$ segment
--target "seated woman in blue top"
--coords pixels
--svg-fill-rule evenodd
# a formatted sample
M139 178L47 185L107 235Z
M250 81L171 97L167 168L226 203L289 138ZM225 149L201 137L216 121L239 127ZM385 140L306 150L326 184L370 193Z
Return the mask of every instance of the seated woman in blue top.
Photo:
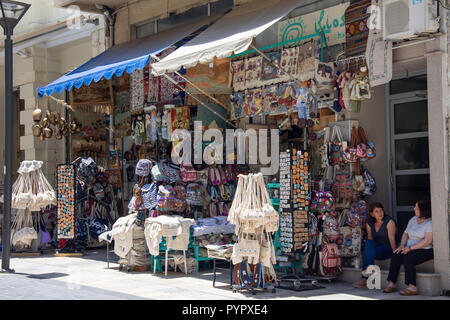
M366 288L367 284L367 276L370 275L366 272L367 266L375 264L375 259L380 260L390 259L396 247L395 235L396 233L396 226L394 220L389 216L385 214L384 209L381 203L375 202L370 204L369 209L369 218L366 224L366 229L368 236L363 253L363 266L362 277L358 282L354 283L354 287L359 288Z
M429 201L421 200L414 205L415 216L411 218L402 236L400 246L394 252L391 262L388 278L388 285L382 292L389 293L396 291L395 284L397 280L401 265L403 264L405 269L405 284L408 285L407 289L400 291L400 295L417 295L418 291L416 287L416 265L420 264L426 261L433 259L433 250L432 243L433 239L432 230L431 205Z

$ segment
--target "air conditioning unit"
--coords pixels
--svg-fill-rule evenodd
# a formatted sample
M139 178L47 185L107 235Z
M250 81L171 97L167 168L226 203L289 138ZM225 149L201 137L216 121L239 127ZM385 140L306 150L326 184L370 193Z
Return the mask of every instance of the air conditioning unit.
M385 40L400 40L413 38L425 33L431 33L436 32L439 28L439 19L437 15L437 0L384 0L382 3L383 36Z

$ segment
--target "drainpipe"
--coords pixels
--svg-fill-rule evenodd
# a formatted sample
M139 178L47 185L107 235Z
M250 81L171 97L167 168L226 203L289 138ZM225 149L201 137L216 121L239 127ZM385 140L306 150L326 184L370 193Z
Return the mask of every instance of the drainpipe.
M109 23L110 42L110 46L111 48L114 44L114 30L115 18L113 15L113 10L110 8L104 5L96 4L96 8L100 10L104 14L107 19Z

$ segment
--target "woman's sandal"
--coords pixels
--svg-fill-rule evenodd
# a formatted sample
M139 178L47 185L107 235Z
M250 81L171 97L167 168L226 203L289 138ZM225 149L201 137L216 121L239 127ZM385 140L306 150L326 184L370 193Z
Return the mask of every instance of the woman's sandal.
M393 287L387 286L389 287L386 287L383 291L383 293L391 293L397 291L397 289Z
M414 291L407 289L403 290L402 290L398 293L401 295L406 296L410 296L419 295L418 290Z

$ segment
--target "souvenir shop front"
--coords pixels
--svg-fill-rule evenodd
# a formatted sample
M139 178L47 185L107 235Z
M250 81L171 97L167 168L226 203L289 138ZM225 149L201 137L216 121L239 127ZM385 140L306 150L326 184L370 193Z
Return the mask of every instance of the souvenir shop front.
M230 263L232 288L267 288L278 280L280 287L295 288L299 280L323 279L331 281L339 275L345 266L360 268L368 201L377 198L377 183L375 177L386 179L385 169L374 171L377 150L387 150L384 137L373 140L377 127L371 124L367 131L359 118L371 118L373 100L386 102L384 86L375 86L389 82L392 75L382 71L377 58L392 54L391 47L376 45L383 39L366 29L356 33L347 31L369 19L360 5L346 4L342 9L345 52L337 57L331 48L332 40L325 29L304 37L285 38L273 45L261 48L253 45L253 40L271 25L282 25L285 21L277 22L298 6L295 0L275 3L265 1L241 6L220 17L208 17L209 21L197 21L174 31L158 33L138 41L140 47L154 54L121 56L123 63L113 72L109 69L85 81L83 86L74 89L75 78L39 89L40 95L71 89L71 104L80 131L72 137L72 161L81 156L80 163L62 165L58 182L58 228L68 228L71 239L78 239L76 206L83 182L92 187L91 197L105 202L106 189L98 187L99 175L93 163L105 167L99 177L111 185L117 213L105 232L98 236L99 241L114 242L114 253L120 257L120 269L159 272L173 267L189 273L222 259ZM80 72L108 62L110 67L131 45L116 46L82 66ZM246 135L237 135L232 139L241 148L217 148L217 139L227 141L227 129L242 130ZM213 24L188 42L181 40L213 19ZM177 128L193 132L190 145L178 136ZM263 153L259 148L256 162L250 144L269 146ZM213 128L221 135L213 138L204 133ZM68 200L75 205L67 212L61 209ZM89 102L89 96L102 96L96 104ZM266 168L275 164L278 170L267 174ZM199 154L211 161L195 161ZM177 164L176 155L189 160ZM248 23L240 19L244 12ZM363 1L366 9L371 1ZM99 102L110 99L110 104ZM177 44L167 48L167 43Z
M350 34L346 44L350 50L340 57L332 54L325 31L308 36L285 40L261 49L248 42L252 50L237 50L233 37L227 38L224 30L230 30L231 35L238 34L242 26L233 23L232 12L189 43L151 66L154 74L159 75L185 67L198 67L198 62L215 62L220 58L229 60L229 85L233 92L230 96L229 127L242 129L247 132L277 129L278 148L271 150L272 161L275 154L280 168L272 175L266 175L263 182L251 182L266 165L247 165L247 171L239 177L237 191L227 218L235 224L237 237L232 254L236 283L245 287L245 269L255 281L255 264L261 262L266 280L275 278L274 270L279 270L279 284L285 287L293 286L291 280L298 277L332 280L340 273L342 266L360 268L360 255L363 242L368 200L376 191L376 182L368 167L376 156L375 144L358 120L358 115L364 112L364 103L372 98L374 91L370 85L374 75L366 58L366 46L360 46L361 38L366 43L377 40L376 35L366 32L357 39ZM272 228L270 207L279 212L278 228ZM354 15L355 8L344 6L342 15ZM351 22L356 25L367 19L368 15L360 15ZM227 40L219 41L215 35L219 32ZM270 144L270 140L264 141L260 138L257 145ZM251 38L259 33L255 30L247 31ZM239 193L239 184L249 192ZM268 246L270 261L264 260ZM234 48L227 51L221 48ZM266 219L268 224L260 223ZM266 198L264 188L268 191Z

